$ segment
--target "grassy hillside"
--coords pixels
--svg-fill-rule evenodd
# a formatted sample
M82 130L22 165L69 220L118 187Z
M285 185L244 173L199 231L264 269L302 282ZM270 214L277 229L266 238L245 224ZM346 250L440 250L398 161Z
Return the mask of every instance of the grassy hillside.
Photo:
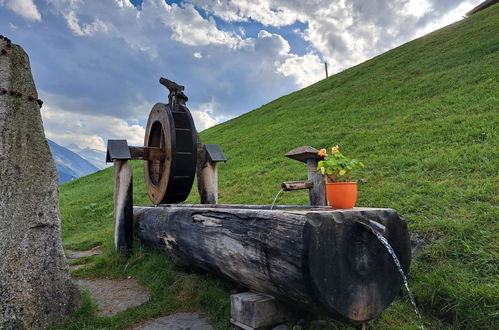
M498 323L499 202L498 198L499 128L499 6L496 5L450 26L404 45L304 89L278 99L244 115L202 132L202 142L220 144L230 161L219 166L220 203L270 204L282 181L306 179L306 169L303 164L284 158L284 153L298 146L309 145L320 148L338 144L345 155L357 158L366 164L357 177L367 178L367 183L360 185L358 206L394 208L407 218L410 230L430 243L413 262L409 281L428 328L494 328ZM228 327L228 305L225 299L232 290L229 285L208 276L178 272L166 259L139 247L130 262L112 253L112 168L61 186L61 201L65 247L84 249L103 244L107 254L96 259L94 265L75 273L80 276L136 276L153 289L153 300L147 306L112 320L91 318L88 309L67 323L83 327L120 327L148 317L175 310L204 310L220 328ZM408 299L405 295L398 298L380 318L369 324L374 329L417 327L417 321ZM150 204L145 193L141 164L134 163L135 204ZM303 192L284 192L278 204L307 204L307 193ZM199 201L193 192L187 202ZM331 327L347 327L332 322Z

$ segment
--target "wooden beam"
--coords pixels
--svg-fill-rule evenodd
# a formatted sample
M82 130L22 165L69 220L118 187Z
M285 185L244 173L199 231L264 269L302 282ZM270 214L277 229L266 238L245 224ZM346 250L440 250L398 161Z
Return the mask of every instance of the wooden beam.
M130 153L131 155L131 159L138 160L165 160L166 156L166 155L165 151L158 147L143 147L129 146Z

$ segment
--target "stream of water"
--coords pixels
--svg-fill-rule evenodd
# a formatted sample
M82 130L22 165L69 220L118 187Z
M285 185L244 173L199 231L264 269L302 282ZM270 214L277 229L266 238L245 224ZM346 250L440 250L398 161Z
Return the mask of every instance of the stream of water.
M280 189L280 190L275 197L272 204L271 205L270 210L272 210L275 205L277 200L280 195L284 190L285 189Z
M375 230L371 230L382 243L386 248L392 257L395 263L397 268L403 279L404 285L407 291L416 314L419 322L420 323L419 328L423 330L425 328L423 324L422 318L416 306L415 300L411 290L409 289L408 282L407 278L403 270L399 260L396 255L393 249L384 236Z

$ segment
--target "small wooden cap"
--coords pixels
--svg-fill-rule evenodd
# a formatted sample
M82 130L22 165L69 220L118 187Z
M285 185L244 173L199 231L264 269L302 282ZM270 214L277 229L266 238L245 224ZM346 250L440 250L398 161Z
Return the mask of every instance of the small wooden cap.
M220 162L222 161L226 163L227 159L221 149L220 145L214 144L205 144L204 147L206 151L208 159L211 162Z
M111 162L115 160L128 160L132 158L130 152L128 145L126 140L108 140L107 150L106 155L106 163Z
M299 161L304 162L306 163L308 159L313 159L322 160L323 158L324 157L318 155L319 150L316 149L310 146L303 146L292 150L286 153L285 156L286 157Z

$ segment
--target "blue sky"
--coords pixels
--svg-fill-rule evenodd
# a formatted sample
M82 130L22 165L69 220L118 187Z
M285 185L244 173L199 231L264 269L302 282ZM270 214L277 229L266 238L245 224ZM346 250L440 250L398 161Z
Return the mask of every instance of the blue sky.
M0 33L23 47L28 54L40 98L44 100L42 115L47 137L64 146L75 143L80 146L103 150L108 138L127 138L130 144L143 145L144 125L154 103L167 101L166 89L157 82L163 76L185 86L189 101L187 105L193 114L198 130L202 130L254 109L276 98L312 84L324 78L324 61L328 61L330 74L351 67L383 52L460 19L482 0L308 0L203 0L181 1L147 0L0 0Z

